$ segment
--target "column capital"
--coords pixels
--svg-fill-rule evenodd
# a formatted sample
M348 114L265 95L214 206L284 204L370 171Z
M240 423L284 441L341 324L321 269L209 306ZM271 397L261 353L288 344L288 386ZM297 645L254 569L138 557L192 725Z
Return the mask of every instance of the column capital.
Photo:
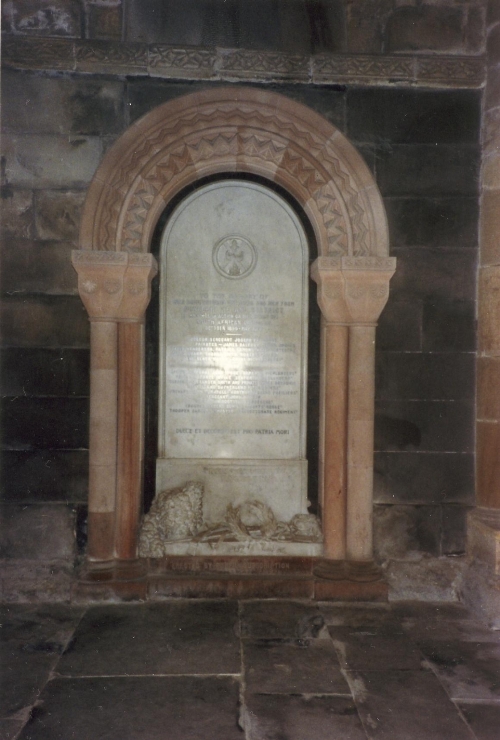
M79 293L91 320L128 321L141 321L149 302L151 293L151 281L157 272L157 262L151 254L85 250L72 250L72 263L78 275L78 283Z
M396 269L396 258L386 257L344 257L340 258L318 257L311 266L311 277L318 285L318 303L325 320L329 323L354 324L375 324L387 301L389 294L389 282Z

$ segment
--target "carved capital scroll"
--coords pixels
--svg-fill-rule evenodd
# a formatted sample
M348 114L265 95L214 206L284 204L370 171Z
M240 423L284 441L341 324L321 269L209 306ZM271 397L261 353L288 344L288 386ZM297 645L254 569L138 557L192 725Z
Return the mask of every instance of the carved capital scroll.
M80 295L91 320L126 321L140 321L149 303L151 292L151 281L158 271L156 261L152 254L128 254L124 252L116 252L81 250L72 250L72 263L78 275L78 286Z
M375 324L388 299L389 293L389 282L396 269L396 258L362 257L344 257L340 259L320 257L311 266L311 277L318 285L318 304L327 323L351 324Z

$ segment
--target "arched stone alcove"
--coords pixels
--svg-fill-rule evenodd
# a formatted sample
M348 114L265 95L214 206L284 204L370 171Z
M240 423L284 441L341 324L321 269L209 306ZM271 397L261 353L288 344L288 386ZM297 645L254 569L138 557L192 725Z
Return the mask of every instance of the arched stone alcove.
M310 274L318 285L318 300L322 315L321 343L320 500L325 558L341 561L371 562L372 554L373 403L375 325L388 297L395 261L388 256L388 233L383 203L373 177L357 151L335 127L310 109L278 94L249 88L227 87L187 95L160 106L132 125L107 153L90 186L84 208L79 249L72 254L79 279L79 291L91 319L91 399L88 563L128 562L137 558L137 535L141 496L141 468L143 456L144 337L143 321L157 264L149 251L155 225L166 206L183 188L211 175L249 173L281 186L301 205L314 231L319 255Z

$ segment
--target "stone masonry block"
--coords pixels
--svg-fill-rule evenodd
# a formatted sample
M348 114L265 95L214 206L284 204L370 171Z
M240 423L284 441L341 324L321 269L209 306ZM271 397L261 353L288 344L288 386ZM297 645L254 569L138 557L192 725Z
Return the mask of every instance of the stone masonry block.
M375 505L374 510L374 546L377 559L382 560L415 558L416 553L424 553L435 556L440 554L441 524L441 511L439 506L407 506L395 505L387 506Z
M410 51L461 52L466 51L462 28L464 20L464 11L461 7L445 6L438 7L428 4L421 4L417 7L412 7L408 4L396 9L389 20L386 27L385 51L390 52Z
M500 240L498 236L500 232L500 190L495 190L491 191L484 191L481 200L480 225L480 265L496 265L500 264Z
M88 316L79 296L32 296L16 294L2 298L2 346L27 347L88 347L90 334Z
M478 236L478 197L450 197L448 198L385 198L385 204L389 223L391 247L424 246L428 248L477 248Z
M0 552L2 558L45 560L71 559L74 554L74 512L71 507L64 505L40 505L22 506L5 503L2 507L2 520Z
M445 145L438 147L430 145L397 145L379 151L377 161L377 180L383 196L428 196L441 197L446 196L477 195L479 180L479 148L474 145Z
M0 192L1 202L1 225L2 235L27 238L32 238L34 235L34 220L33 193L29 190L14 189L9 187L3 187Z
M432 400L473 400L475 396L475 355L471 353L423 353L392 352L388 353L377 353L376 374L376 397L381 400L413 399Z
M476 335L475 302L471 300L466 301L454 299L444 295L442 296L432 296L428 302L424 303L423 310L423 350L427 352L440 351L474 351L476 347Z
M5 161L5 172L6 184L32 188L77 188L85 186L90 182L101 159L102 152L101 141L96 137L69 137L50 135L15 135L5 134L3 138Z
M96 3L87 3L86 9L87 13L87 37L91 39L104 39L121 40L122 30L122 19L123 11L121 2L104 5L98 2Z
M8 0L6 12L10 15L12 30L16 33L25 35L44 36L81 37L83 22L82 7L79 0Z
M475 281L477 256L474 250L455 249L441 250L435 250L424 248L404 248L392 250L398 261L397 270L391 281L391 295L399 300L419 299L429 303L436 300L443 299L459 301L474 301L476 288Z
M465 401L377 401L376 406L375 429L375 449L379 451L397 450L439 452L472 452L474 448L474 403Z
M89 365L90 359L88 350L79 348L22 348L10 347L3 350L0 357L0 363L3 395L12 397L20 395L29 396L89 396Z
M77 246L81 212L85 197L85 191L36 191L35 206L35 219L37 236L41 239L57 239L71 242Z
M3 267L1 279L2 290L8 293L36 293L76 295L78 291L77 286L77 276L71 265L70 254L73 245L61 242L38 242L29 240L13 239L5 239L3 249Z
M2 497L4 501L18 504L59 502L74 503L86 503L88 495L88 451L83 450L5 450L2 454Z
M391 295L387 304L379 319L377 330L377 338L376 343L377 351L388 351L392 350L403 351L420 351L422 343L422 305L420 301L414 299L408 300L396 300Z
M347 134L354 142L386 142L394 144L477 144L479 140L480 122L480 94L475 91L458 90L434 91L403 89L353 88L347 91Z
M4 399L3 408L3 426L5 442L11 449L18 450L79 449L88 447L88 428L89 400L85 398L39 398L21 397Z
M5 70L2 75L2 87L3 109L2 124L3 130L16 133L42 133L92 135L113 134L119 133L125 128L124 113L124 84L119 80L53 77L43 77L32 73Z
M500 325L500 265L482 267L479 272L478 299L478 317L479 325L478 347L480 351L490 355L500 355L500 335L498 329Z
M479 356L477 360L477 419L500 422L500 357L493 357Z
M427 453L402 451L400 452L376 452L375 457L375 471L374 497L376 503L427 504L452 503L474 504L474 455L470 453Z

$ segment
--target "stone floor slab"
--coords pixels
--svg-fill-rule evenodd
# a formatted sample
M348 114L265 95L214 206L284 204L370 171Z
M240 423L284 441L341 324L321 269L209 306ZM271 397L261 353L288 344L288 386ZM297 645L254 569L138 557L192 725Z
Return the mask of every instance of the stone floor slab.
M317 606L306 602L280 601L271 601L259 601L243 602L242 609L241 632L243 637L258 639L309 639L319 635L324 624L324 620Z
M20 732L24 724L23 721L8 719L0 719L0 740L15 740Z
M350 696L350 690L340 670L338 659L332 644L322 640L311 641L307 644L277 644L272 641L262 640L244 644L245 681L247 690L252 693L279 694L341 694Z
M357 628L358 627L379 628L389 626L393 630L397 623L393 616L391 608L388 604L350 605L340 605L320 603L319 608L320 612L328 626L336 626Z
M436 677L429 671L377 671L348 673L358 709L369 740L472 740L470 732L454 704L448 697Z
M478 703L468 704L461 703L459 706L462 712L475 735L476 740L497 740L500 736L500 704L492 705L486 705Z
M339 656L341 667L353 670L409 670L417 670L421 668L422 656L416 647L406 635L382 633L378 628L360 628L356 629L345 627L329 627L329 633Z
M0 717L11 717L24 709L28 711L53 670L72 635L83 613L83 609L58 604L37 606L16 604L2 607L0 611L1 632L0 655Z
M430 641L418 643L420 648L438 676L446 690L452 699L459 700L479 701L486 703L500 701L500 644L492 643L472 643L456 641Z
M192 740L241 740L242 733L238 726L238 682L230 678L179 677L170 677L58 678L50 682L43 693L39 705L18 740L110 740Z
M74 640L62 657L57 669L59 674L75 676L183 674L239 674L241 667L239 643L236 635L238 622L237 603L224 601L175 601L166 603L102 606L89 608L75 634Z
M442 619L423 620L412 618L404 618L401 623L404 632L410 636L412 640L418 643L437 640L438 641L487 642L500 644L500 632L495 632L473 619L458 619L454 620Z
M367 740L353 700L349 698L328 696L303 697L299 696L253 695L246 706L246 728L248 740Z

